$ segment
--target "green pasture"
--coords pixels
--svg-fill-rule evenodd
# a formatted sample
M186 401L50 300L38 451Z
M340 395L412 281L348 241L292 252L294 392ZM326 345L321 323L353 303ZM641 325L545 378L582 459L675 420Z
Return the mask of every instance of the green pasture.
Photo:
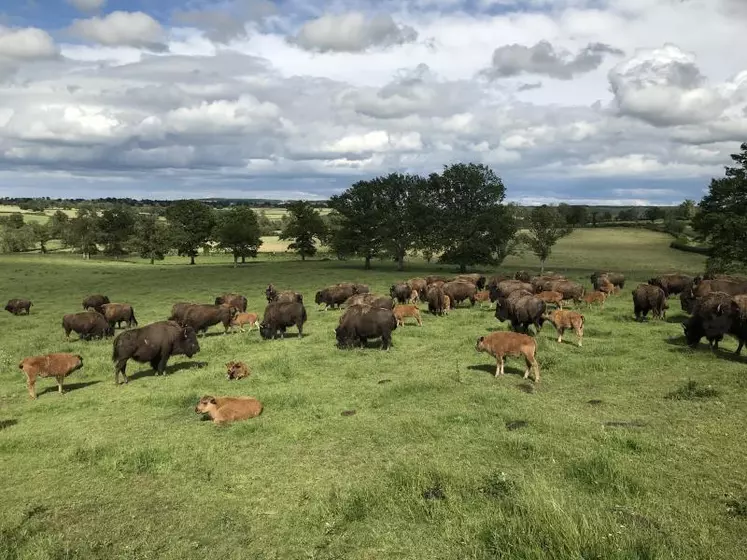
M694 351L683 346L679 302L672 298L666 321L634 322L630 290L659 271L702 271L702 257L669 249L670 237L642 230L579 230L559 243L547 267L588 283L588 274L600 266L623 271L630 277L624 291L600 309L584 310L587 322L583 348L576 347L573 333L559 345L549 324L537 336L541 383L523 381L523 360L509 359L504 378L494 378L495 361L475 351L475 339L494 330L506 330L489 309L462 307L441 318L423 313L424 327L408 325L395 331L393 349L338 350L333 342L339 311L320 311L312 301L318 288L341 281L365 282L381 294L397 279L454 271L444 266L409 261L404 275L384 260L365 272L360 261L306 261L264 257L234 269L228 255L200 257L195 267L176 257L152 266L140 261L85 261L69 254L0 256L0 296L33 299L31 316L0 315L0 483L5 502L0 515L0 558L5 559L457 559L744 559L747 548L747 371L729 338L716 356L703 345ZM63 314L80 310L81 300L90 293L106 293L115 302L131 302L141 325L166 318L174 301L211 301L224 291L237 291L249 298L249 310L264 310L264 288L269 283L303 292L309 316L304 337L264 342L257 332L223 335L216 326L200 342L202 349L193 359L172 358L166 377L154 377L147 364L129 363L130 384L114 386L110 341L66 341L60 323ZM38 401L30 401L18 363L22 357L54 351L80 352L86 365L67 379L65 396L58 395L53 379L37 382ZM201 395L254 395L266 405L260 418L222 428L201 420L193 408ZM224 363L243 359L254 371L245 381L227 381ZM500 270L537 269L534 257L511 257Z

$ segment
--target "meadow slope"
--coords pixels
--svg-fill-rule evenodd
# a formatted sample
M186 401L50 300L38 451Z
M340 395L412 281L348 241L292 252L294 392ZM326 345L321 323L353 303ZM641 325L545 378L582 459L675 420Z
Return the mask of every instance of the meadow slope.
M521 379L523 361L509 359L505 378L494 379L495 361L474 351L477 336L506 327L487 309L457 309L446 317L424 316L424 325L396 329L393 350L337 350L333 330L340 312L318 310L312 301L316 289L340 281L362 281L384 294L395 279L450 270L446 267L411 262L403 275L389 263L376 262L374 271L362 271L361 262L264 260L233 269L227 256L202 258L191 268L180 258L152 266L139 261L83 261L76 257L31 255L0 258L0 296L31 298L35 304L29 317L0 316L0 487L5 498L0 518L0 558L327 559L728 559L743 558L747 545L747 414L747 374L744 361L733 356L734 340L726 340L719 355L683 347L679 301L671 299L667 321L634 322L630 289L656 272L702 270L702 257L668 249L670 237L642 230L581 230L559 243L547 267L588 283L588 274L599 266L622 270L631 278L622 294L609 301L604 311L588 310L584 348L576 347L573 333L559 345L549 324L537 335L542 381L536 386ZM303 292L309 316L304 338L262 342L257 332L223 336L216 327L201 341L202 351L192 359L172 358L167 377L154 377L146 364L129 364L130 384L114 386L110 341L66 341L59 321L64 313L77 311L84 296L98 292L134 305L140 325L165 318L176 300L211 301L223 291L239 291L249 298L249 310L263 311L266 283ZM67 395L58 396L53 379L37 382L38 401L30 401L17 363L22 357L52 351L82 353L86 366L66 380ZM244 394L259 397L266 409L258 419L221 428L200 420L193 407L202 394ZM255 373L241 382L226 381L224 363L235 358L248 362ZM533 258L511 257L500 270L537 267ZM698 384L670 399L665 396L685 388L690 379Z

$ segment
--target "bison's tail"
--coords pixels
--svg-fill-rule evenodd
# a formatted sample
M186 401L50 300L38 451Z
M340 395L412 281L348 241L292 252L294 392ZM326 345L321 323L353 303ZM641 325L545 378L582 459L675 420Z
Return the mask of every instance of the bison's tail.
M132 310L131 315L131 319L133 323L137 326L138 324L137 320L134 313L134 310Z
M307 314L305 306L302 306L302 322L304 322L304 324L307 320Z

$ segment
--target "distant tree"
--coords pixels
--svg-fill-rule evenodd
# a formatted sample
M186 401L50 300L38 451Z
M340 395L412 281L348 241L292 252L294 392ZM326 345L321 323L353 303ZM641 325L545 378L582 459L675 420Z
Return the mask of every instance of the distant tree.
M0 252L5 253L9 253L24 252L29 250L34 247L33 230L29 224L19 228L7 226L7 223L0 227Z
M91 256L98 253L97 241L100 237L99 222L96 209L90 206L81 206L78 211L78 215L70 221L70 225L67 232L66 239L66 243L80 252L84 259L90 259Z
M247 257L256 257L262 242L260 238L260 228L256 214L249 206L235 206L228 210L221 212L218 218L215 233L215 237L221 248L232 251L234 259L234 266L236 266L240 257L243 264Z
M652 223L665 218L665 212L663 208L657 207L649 207L645 210L644 215L645 219L651 221Z
M100 242L104 245L104 254L117 257L125 254L124 246L127 241L133 234L135 225L136 215L133 207L117 204L103 211L99 217Z
M695 202L690 199L685 199L677 208L677 218L684 220L692 220L696 213L697 207Z
M329 241L330 246L338 256L356 254L363 258L365 269L371 269L371 260L380 254L383 250L380 210L378 204L377 190L371 181L358 181L340 195L331 196L329 205L336 215L337 226L334 231L330 232Z
M174 242L180 256L190 256L190 264L194 265L200 247L205 244L212 234L216 222L213 210L202 202L190 200L183 200L175 203L167 209L166 216L172 227Z
M605 222L609 222L613 220L613 216L611 212L610 211L606 211L601 214L600 219L601 221Z
M266 214L266 210L262 210L257 214L257 219L260 230L260 236L274 236L280 228L279 223L271 220Z
M67 238L70 226L70 219L68 215L58 209L51 217L49 222L51 239L65 240Z
M299 254L304 261L306 257L314 256L317 251L314 240L325 238L325 225L318 211L308 201L297 201L288 204L288 220L280 235L280 240L294 240L287 247Z
M173 239L170 227L167 222L159 220L155 214L141 214L136 217L134 228L134 233L129 241L129 246L131 250L142 258L149 259L150 264L154 264L155 260L163 260L173 245Z
M528 226L528 232L522 236L522 240L540 260L541 266L541 274L544 273L545 262L551 254L553 247L559 239L571 233L573 229L555 207L543 205L533 209L529 215Z
M627 208L620 211L617 216L617 221L638 221L639 215L637 209L633 208Z
M586 225L589 220L589 210L586 206L578 205L571 206L567 215L565 218L568 225L575 227L580 227Z
M52 237L51 232L51 226L50 222L43 223L35 222L30 224L32 235L35 242L39 243L41 253L46 254L47 252L47 244Z
M13 213L6 217L4 222L7 227L13 229L18 229L22 228L25 224L23 215L20 213Z
M725 177L712 179L708 192L700 202L699 211L693 220L693 228L698 234L700 239L708 244L712 251L708 261L708 269L715 271L727 271L747 266L747 142L741 145L741 152L730 157L737 164L733 167L725 167Z
M664 224L666 231L672 235L677 236L683 233L686 227L684 222L678 219L679 214L679 208L675 208L665 211Z
M356 248L353 244L346 228L348 223L346 218L336 210L332 210L322 217L325 224L325 233L322 242L334 253L338 260L345 260L350 256L356 254Z
M441 262L457 264L461 272L465 272L468 266L479 264L499 265L511 249L517 229L516 207L503 204L505 197L505 188L501 180L490 168L483 164L459 163L444 168L441 174L432 173L428 180L428 202L432 226L436 226L435 237L443 252L440 257Z

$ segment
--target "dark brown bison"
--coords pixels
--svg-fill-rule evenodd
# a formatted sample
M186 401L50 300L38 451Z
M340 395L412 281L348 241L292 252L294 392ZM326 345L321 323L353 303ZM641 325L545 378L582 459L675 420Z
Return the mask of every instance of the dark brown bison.
M31 301L27 299L19 299L15 298L8 301L4 309L14 315L20 315L23 311L26 315L30 314L30 309L33 305Z
M240 312L245 312L247 308L247 298L243 295L232 293L227 293L215 298L215 305L227 305L235 308Z
M361 305L354 305L347 309L342 317L338 326L335 330L337 343L340 348L347 348L353 346L366 346L368 339L382 338L381 348L386 351L392 344L392 333L397 327L397 320L392 310Z
M345 301L356 293L353 284L344 284L340 285L329 286L317 292L315 296L315 302L317 305L324 304L326 310L330 308L340 307Z
M306 310L303 304L299 302L272 302L267 305L264 311L263 321L260 324L260 333L263 339L284 338L285 334L286 328L293 326L297 327L299 340L303 335L303 326L307 319L307 315Z
M63 316L62 325L68 339L71 332L76 332L81 340L89 340L93 338L101 338L113 336L114 332L114 328L110 325L106 319L101 313L94 311L87 311L73 314L67 314Z
M459 303L468 300L473 307L475 303L475 295L477 291L476 285L471 283L460 281L454 281L444 284L443 289L444 294L448 295L451 303L450 308L455 308Z
M556 281L550 284L551 291L555 291L563 294L563 301L569 301L571 300L577 303L581 302L585 293L584 287L579 283L566 280L559 280L561 281Z
M367 293L369 294L357 294L350 297L344 302L343 306L347 308L353 305L368 305L372 307L378 307L388 309L393 309L394 305L394 302L391 297L373 294Z
M464 282L468 282L476 286L478 290L482 290L485 286L487 280L485 276L477 273L471 274L461 274L455 277L453 281L457 282L459 281Z
M539 293L543 291L553 291L552 286L555 282L568 280L567 278L561 275L543 275L531 278L530 282L532 289L535 293Z
M648 284L660 287L664 292L667 297L679 294L688 289L691 289L694 278L692 276L680 274L667 274L649 279Z
M741 282L729 279L714 279L710 280L702 280L696 283L695 280L688 290L683 291L680 297L682 309L687 312L691 313L697 300L702 298L713 292L722 292L733 296L738 295L747 294L747 282Z
M113 349L112 360L115 364L114 383L119 384L119 374L121 373L126 384L128 380L126 370L127 362L131 359L141 363L150 363L151 368L158 374L165 375L165 371L169 357L177 355L186 355L189 359L199 352L200 348L195 331L190 327L183 327L172 321L161 321L142 327L122 332L113 340Z
M407 303L411 295L412 290L410 286L406 283L400 283L390 286L390 296L394 299L401 304Z
M186 324L184 323L187 311L192 307L201 304L182 302L177 302L172 307L171 313L168 319L170 321L174 321L182 325Z
M101 313L101 307L102 305L110 303L110 300L107 296L99 294L91 295L85 298L82 303L82 308L85 310L93 309Z
M515 279L521 282L526 283L530 283L531 281L531 276L528 272L524 271L519 271L515 273L514 278Z
M425 278L426 282L428 286L437 282L440 282L445 283L450 281L453 279L440 275L430 275Z
M719 343L727 333L738 339L738 347L735 354L740 354L747 337L747 295L732 296L723 292L711 292L696 302L693 308L692 315L683 322L683 328L687 343L691 347L695 348L703 337L707 339L712 350L717 350Z
M407 281L407 285L409 286L411 290L417 291L421 299L425 299L425 296L428 285L427 281L423 278L412 278Z
M489 290L492 288L497 287L498 284L504 281L513 280L515 279L512 276L503 274L497 274L499 275L494 275L488 278L485 287Z
M133 324L137 326L137 321L135 317L134 310L132 306L128 304L112 303L102 305L102 313L112 327L116 326L119 327L122 322L127 322L127 328L131 328Z
M186 312L183 324L190 327L197 333L206 333L209 327L219 324L222 324L224 328L224 334L227 334L231 325L231 321L238 312L236 308L223 305L200 304L191 306Z
M534 325L536 330L539 331L544 323L544 316L546 309L546 303L527 290L519 290L511 293L506 297L499 297L496 301L496 305L495 318L502 322L509 320L513 331L529 333L529 326Z
M633 296L634 312L637 320L642 321L646 316L651 311L654 319L665 319L666 311L668 307L666 295L660 287L647 284L639 284L632 292Z
M606 276L609 282L623 290L625 283L625 278L624 274L620 273L613 272L607 271L598 271L593 273L590 277L591 282L595 289L599 289L597 285L597 279L601 276Z
M489 288L491 302L495 302L500 297L506 297L513 292L522 290L532 292L533 290L532 285L515 280L504 280Z
M268 302L292 302L303 303L303 295L294 291L286 291L278 292L271 283L265 291L266 297Z
M438 315L443 315L446 306L444 300L445 294L442 287L433 285L428 287L426 294L426 299L428 303L428 309L430 313Z

